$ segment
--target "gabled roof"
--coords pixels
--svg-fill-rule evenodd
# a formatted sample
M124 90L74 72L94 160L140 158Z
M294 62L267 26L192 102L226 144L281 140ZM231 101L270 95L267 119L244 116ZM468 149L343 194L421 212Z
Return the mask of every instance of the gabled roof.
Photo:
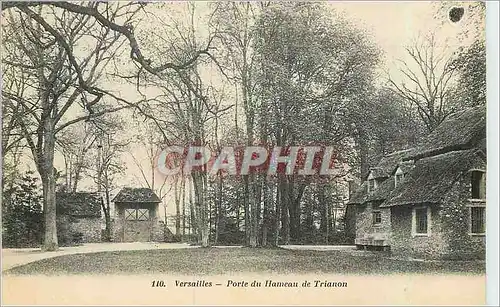
M394 187L395 180L391 177L382 182L372 193L368 193L366 199L365 197L365 202L378 201L383 201L389 196Z
M422 158L443 153L448 151L469 149L477 146L486 136L486 106L482 105L475 107L466 109L452 114L446 119L413 150L408 155L405 160Z
M396 165L409 155L408 154L414 149L403 150L394 152L386 155L380 160L376 167L370 168L369 174L371 173L374 178L386 178L390 176Z
M393 170L399 165L401 161L408 153L411 149L398 151L384 156L377 165L376 167L370 169L368 176L371 174L376 179L379 184L376 190L368 194L368 184L366 179L351 197L347 204L361 204L369 201L384 200L385 198L393 187L393 182L392 178L386 179L392 176ZM390 186L392 181L392 187Z
M149 188L135 188L125 187L117 194L113 200L113 202L118 203L157 203L161 202L160 198Z
M56 210L58 214L68 215L80 217L101 217L101 207L103 200L99 193L83 192L68 193L62 192L56 192Z
M476 167L484 166L486 162L483 156L479 154L478 149L472 149L468 150L454 151L426 158L416 161L415 167L395 189L390 194L390 195L380 207L388 207L400 205L430 203L436 203L440 202L454 184L463 174Z
M365 201L368 195L367 186L368 186L367 181L364 181L355 191L352 195L347 203L347 205L354 204L363 204Z
M394 175L398 168L406 175L408 173L413 169L414 165L414 161L412 160L408 161L403 161L401 162L392 170L391 175Z

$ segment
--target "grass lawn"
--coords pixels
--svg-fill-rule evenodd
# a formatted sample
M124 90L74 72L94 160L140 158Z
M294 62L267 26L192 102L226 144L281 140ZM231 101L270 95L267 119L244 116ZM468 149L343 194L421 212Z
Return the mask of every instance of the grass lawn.
M8 270L4 274L41 274L48 275L71 274L137 274L164 273L192 275L230 274L234 272L287 274L312 273L367 274L417 273L428 274L445 274L452 273L485 274L485 262L444 261L438 262L407 261L390 259L381 255L366 253L353 253L346 251L317 251L274 249L228 248L197 248L191 249L103 252L88 254L80 254L60 256L31 263Z

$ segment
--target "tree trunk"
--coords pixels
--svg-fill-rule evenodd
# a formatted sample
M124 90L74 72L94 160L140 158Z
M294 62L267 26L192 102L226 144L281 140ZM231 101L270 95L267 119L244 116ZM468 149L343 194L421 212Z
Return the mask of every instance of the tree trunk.
M223 188L223 183L222 174L220 174L219 173L217 190L218 194L217 198L216 217L216 222L215 235L214 244L217 244L218 242L220 232L221 222L221 216L225 215L225 212L222 212L222 208Z
M192 180L189 180L189 195L190 221L189 226L190 224L190 234L195 234L198 238L198 234L197 230L198 226L196 220L196 215L195 208L193 200L193 184Z
M361 135L358 142L359 146L359 152L360 168L360 172L361 178L364 178L368 173L369 169L368 150L369 150L368 145L365 139L365 135Z
M201 247L209 247L209 226L207 205L205 200L206 186L204 181L203 174L196 173L191 176L193 176L193 183L195 195L195 204L198 228L198 232L201 236Z
M250 222L249 245L251 247L258 247L258 219L260 214L259 207L258 203L260 202L259 193L259 184L258 180L255 175L251 175L251 181L250 185L251 187L250 192L251 190L250 201L251 206L250 215Z
M183 240L186 233L186 209L185 192L186 194L185 185L185 178L182 178L182 183L181 187L182 199L181 197L182 205L182 232Z
M327 244L328 242L328 221L327 208L325 192L325 187L323 184L319 184L317 194L319 207L321 216L320 227L320 231L325 235L326 239L325 240Z
M299 209L296 202L294 195L294 187L290 182L287 190L287 194L288 198L287 203L289 211L289 224L290 240L293 242L297 242L300 236L300 218Z
M81 166L80 165L78 161L74 172L74 176L73 185L71 189L71 190L74 194L77 190L78 185L80 177L81 170Z
M305 189L308 185L305 183L301 183L296 187L292 181L289 185L289 194L290 200L289 199L290 214L290 228L291 238L294 242L300 240L301 234L301 219L300 221L301 213L301 209L300 205ZM296 190L296 196L294 192L294 190Z
M56 183L54 171L54 161L55 141L54 128L50 120L46 119L43 138L44 140L43 151L39 167L39 170L42 181L43 191L43 206L45 225L45 232L43 248L44 251L56 251L58 248L57 227L56 210Z
M248 175L243 175L244 181L244 195L243 199L244 203L244 207L245 229L245 245L248 246L250 245L250 235L251 230L250 213L250 207L249 200L250 202L249 191L249 180Z
M276 199L274 203L274 212L273 243L272 241L273 246L277 247L279 244L280 229L281 213L281 196L282 198L280 187L278 183L276 186Z
M236 228L238 232L238 234L241 228L240 219L241 221L241 202L240 204L241 198L238 197L236 200Z
M263 206L262 227L262 246L267 246L268 244L268 237L267 239L268 234L269 220L270 222L269 214L270 216L269 200L270 196L269 185L267 181L265 175L263 178Z
M281 232L281 236L284 245L288 245L290 242L290 219L289 212L287 187L287 183L285 178L281 178L279 183L280 187L280 191L281 197L280 196L281 208L281 225L282 223Z
M105 193L106 203L103 209L105 217L105 241L110 242L111 240L112 235L111 226L110 205L110 196L108 187L106 185L105 189Z
M263 182L264 184L263 177L266 175L258 175L257 180L258 178L257 185L255 195L256 202L255 221L254 228L255 226L255 239L257 243L257 246L260 246L262 244L259 242L260 234L260 228L262 216L262 196Z
M175 235L178 236L180 235L181 222L180 211L180 193L178 183L178 179L175 180L174 186L175 192L174 190L175 196L176 215L175 224Z

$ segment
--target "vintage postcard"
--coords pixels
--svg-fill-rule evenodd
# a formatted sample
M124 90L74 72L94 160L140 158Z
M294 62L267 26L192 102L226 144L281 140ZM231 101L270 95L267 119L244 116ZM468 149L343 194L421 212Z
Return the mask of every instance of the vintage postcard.
M487 289L498 286L498 170L498 156L498 33L490 41L490 24L498 26L498 5L491 2L421 1L410 2L304 1L207 1L85 1L1 1L2 140L2 305L246 305L473 305L498 304L498 295Z

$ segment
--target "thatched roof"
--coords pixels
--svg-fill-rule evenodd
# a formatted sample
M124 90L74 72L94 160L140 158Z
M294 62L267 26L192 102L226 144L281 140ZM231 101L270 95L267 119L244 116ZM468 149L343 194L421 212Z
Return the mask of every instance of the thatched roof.
M161 200L151 189L147 188L132 188L126 187L121 190L115 197L113 200L116 203L159 203Z
M403 150L394 152L386 155L380 160L376 167L370 168L370 172L374 178L386 178L390 176L396 165L409 155L408 154L414 149Z
M368 194L368 185L366 179L351 197L348 204L361 204L369 201L384 200L388 195L394 186L394 181L392 177L393 172L401 162L404 157L409 153L411 149L398 151L384 156L377 165L376 167L371 168L369 174L371 173L373 177L377 179L379 186L374 192Z
M367 189L368 183L367 185L367 181L364 181L356 190L352 195L347 203L347 205L354 204L360 204L364 203L368 195Z
M364 201L366 202L375 201L385 201L390 195L392 191L395 187L395 182L394 175L397 169L400 168L405 176L413 170L414 166L413 161L405 161L397 164L394 168L389 177L381 183L373 193L368 194Z
M484 157L479 154L477 149L471 149L469 150L454 151L426 158L416 161L414 169L406 176L402 183L395 188L390 194L381 207L388 207L400 205L430 203L439 203L455 182L459 179L461 175L473 168L486 165Z
M61 192L57 192L56 195L56 210L58 214L75 216L80 217L101 217L101 207L103 200L99 193L81 192L69 193Z
M373 193L368 193L367 197L365 198L365 202L378 201L383 201L388 197L390 193L394 188L394 178L390 177L381 183Z
M469 149L477 146L486 136L486 107L483 105L460 111L452 114L446 119L413 150L405 159L417 159L430 156L435 155L454 150L458 150Z
M427 201L439 201L449 186L448 179L454 176L458 176L457 169L463 170L481 156L480 152L477 152L476 147L485 151L486 111L484 106L477 106L451 115L444 121L415 148L392 153L383 157L376 167L370 168L370 172L379 183L378 187L373 193L368 193L366 179L349 200L348 204L362 204L369 201L376 201L385 200L384 205L388 206L406 203L413 203ZM406 175L403 182L394 190L394 181L392 177L399 166ZM470 161L462 155L467 153L474 152L473 158L469 155ZM459 168L455 163L462 163ZM442 182L436 178L443 178Z
M414 161L412 160L410 161L403 161L397 164L394 168L391 173L391 175L394 175L398 168L400 168L404 175L408 174L414 167Z

